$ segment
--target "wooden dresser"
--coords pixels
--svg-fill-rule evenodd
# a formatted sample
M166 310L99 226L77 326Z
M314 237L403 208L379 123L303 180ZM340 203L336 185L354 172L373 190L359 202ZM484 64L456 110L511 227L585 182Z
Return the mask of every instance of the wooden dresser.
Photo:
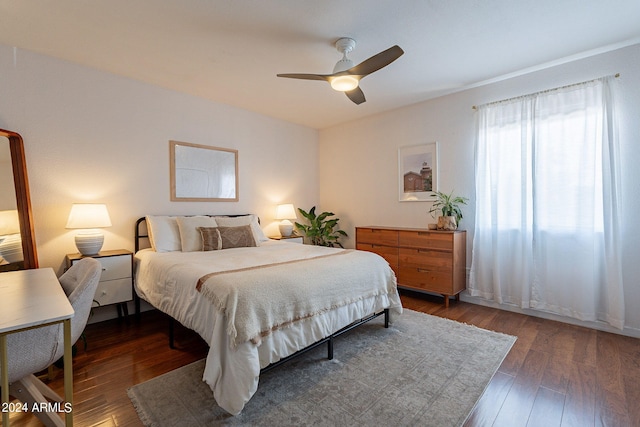
M386 259L396 274L399 287L441 294L444 298L446 308L449 303L449 296L454 296L459 300L459 293L466 288L466 231L461 230L453 231L439 231L415 228L408 228L368 226L369 227L356 227L356 249L377 253Z

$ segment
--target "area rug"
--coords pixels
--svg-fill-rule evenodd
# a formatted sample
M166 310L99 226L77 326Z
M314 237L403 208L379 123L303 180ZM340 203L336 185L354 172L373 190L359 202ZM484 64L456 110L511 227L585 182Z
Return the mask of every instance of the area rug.
M385 330L380 317L336 339L333 361L326 360L326 346L321 346L261 376L257 392L238 416L231 416L217 405L208 386L202 381L204 359L130 388L128 394L143 424L148 427L237 425L260 426L356 426L371 425L416 426L459 426L463 424L515 341L515 337L478 328L453 321L405 309L389 328Z

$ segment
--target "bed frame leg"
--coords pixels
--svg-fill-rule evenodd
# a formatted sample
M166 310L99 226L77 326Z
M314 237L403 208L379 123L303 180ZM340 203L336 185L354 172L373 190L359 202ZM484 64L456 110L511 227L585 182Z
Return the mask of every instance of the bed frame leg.
M389 328L389 309L387 308L385 309L384 310L384 322L385 328Z
M169 319L169 346L171 349L175 349L174 340L174 320L171 316Z
M327 355L328 360L333 360L334 356L334 338L332 334L327 341L328 347L328 357Z

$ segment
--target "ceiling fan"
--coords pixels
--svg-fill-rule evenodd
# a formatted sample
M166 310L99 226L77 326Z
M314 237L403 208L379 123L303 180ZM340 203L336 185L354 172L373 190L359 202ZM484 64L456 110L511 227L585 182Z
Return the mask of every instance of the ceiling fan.
M356 65L347 56L355 47L356 41L350 38L340 38L335 44L337 50L344 55L336 64L332 74L277 74L278 77L312 80L323 80L329 82L331 86L334 90L344 92L349 99L358 105L366 101L364 94L359 85L360 80L370 74L390 64L400 57L404 52L400 47L396 45L377 54Z

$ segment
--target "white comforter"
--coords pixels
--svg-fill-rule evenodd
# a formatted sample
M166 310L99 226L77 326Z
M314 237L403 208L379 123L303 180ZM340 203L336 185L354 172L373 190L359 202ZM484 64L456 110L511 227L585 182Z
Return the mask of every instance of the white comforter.
M196 289L196 284L201 277L214 272L240 269L317 257L342 250L290 243L269 241L256 248L240 248L206 252L180 252L158 253L146 249L137 253L136 289L139 295L154 306L170 315L186 326L198 332L210 347L203 379L211 388L217 402L222 408L235 415L239 413L257 389L260 369L289 355L323 338L358 319L385 308L391 308L393 314L402 313L401 303L395 287L395 277L390 267L382 280L388 281L385 285L394 288L392 292L367 297L302 320L276 330L256 344L249 341L234 344L228 333L225 316L214 307L210 300L202 296ZM387 263L379 258L378 262Z

